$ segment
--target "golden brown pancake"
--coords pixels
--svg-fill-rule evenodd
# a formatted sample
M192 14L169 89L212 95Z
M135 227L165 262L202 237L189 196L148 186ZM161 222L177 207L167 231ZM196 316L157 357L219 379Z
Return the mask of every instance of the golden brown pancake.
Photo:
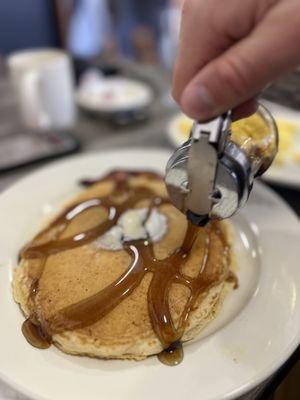
M230 280L230 246L225 223L214 222L203 228L188 227L185 217L168 202L163 180L154 173L119 173L110 174L87 188L55 219L29 243L21 253L19 266L16 268L13 283L14 298L20 305L29 322L22 329L31 344L41 347L51 341L64 352L103 358L142 359L185 341L193 339L215 315L222 300L233 284ZM105 204L111 202L120 205L128 204L136 208L154 206L167 217L167 232L155 245L144 240L125 243L121 250L106 250L96 245L98 236L102 234L108 220L108 212ZM83 239L82 232L91 232L89 240ZM138 201L128 202L130 196L136 200L139 192ZM123 285L121 297L118 290Z

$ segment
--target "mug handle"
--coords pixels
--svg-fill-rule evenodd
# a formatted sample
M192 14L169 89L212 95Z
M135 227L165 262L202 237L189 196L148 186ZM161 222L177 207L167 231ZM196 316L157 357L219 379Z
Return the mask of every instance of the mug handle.
M44 130L50 128L50 119L47 113L43 107L43 97L41 91L41 79L40 74L36 71L25 73L22 79L21 86L21 93L22 103L24 104L28 118L33 126L35 126L39 129Z

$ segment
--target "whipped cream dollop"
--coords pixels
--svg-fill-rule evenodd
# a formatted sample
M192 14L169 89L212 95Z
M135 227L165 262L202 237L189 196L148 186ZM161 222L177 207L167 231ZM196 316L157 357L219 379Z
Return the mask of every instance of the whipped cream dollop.
M165 234L167 230L167 219L165 215L159 212L157 208L153 208L149 213L149 208L142 208L138 209L129 209L121 215L116 225L109 230L95 241L94 244L98 247L109 250L119 250L123 248L123 242L134 240L145 239L150 238L154 243L160 240Z

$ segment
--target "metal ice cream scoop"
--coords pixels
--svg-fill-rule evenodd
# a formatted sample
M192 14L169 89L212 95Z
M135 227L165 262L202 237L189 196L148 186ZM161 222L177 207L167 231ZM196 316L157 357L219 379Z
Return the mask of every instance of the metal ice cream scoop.
M182 211L192 223L200 226L205 224L211 219L224 219L233 215L246 203L252 188L254 178L264 173L270 166L276 154L278 145L278 136L275 122L268 111L261 106L258 113L264 120L268 128L265 137L250 136L246 146L234 142L231 138L231 111L206 123L193 122L189 140L174 152L167 164L165 180L170 198L175 207Z

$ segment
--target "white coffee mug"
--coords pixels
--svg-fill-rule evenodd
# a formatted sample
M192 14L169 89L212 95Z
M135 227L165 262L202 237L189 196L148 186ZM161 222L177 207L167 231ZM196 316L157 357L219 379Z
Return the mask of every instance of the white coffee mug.
M55 49L22 50L8 57L8 64L14 88L15 88L19 104L22 119L25 125L30 128L39 130L60 129L66 129L71 128L75 121L76 117L76 110L74 100L74 90L73 77L70 59L65 52Z

